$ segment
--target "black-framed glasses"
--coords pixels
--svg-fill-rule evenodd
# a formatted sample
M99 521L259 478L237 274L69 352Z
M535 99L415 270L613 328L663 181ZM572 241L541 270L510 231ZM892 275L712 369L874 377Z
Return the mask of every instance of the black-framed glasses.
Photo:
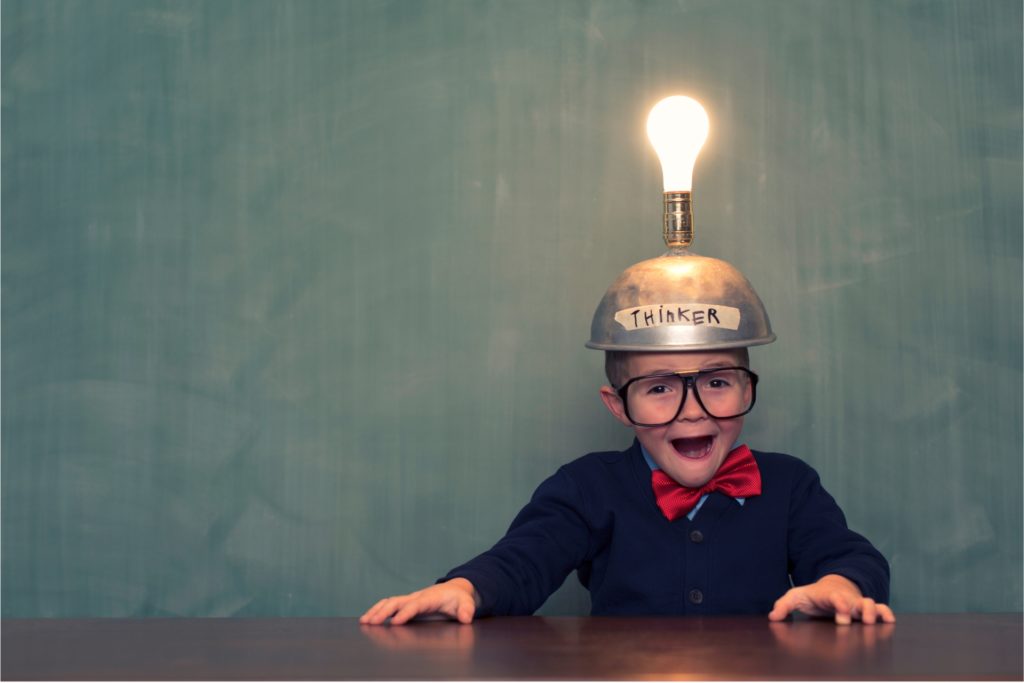
M676 420L681 412L691 387L699 406L711 417L717 419L729 419L748 414L755 404L758 376L747 368L737 366L708 369L696 372L663 373L633 378L626 382L617 392L623 402L626 415L634 425L646 427L664 426Z

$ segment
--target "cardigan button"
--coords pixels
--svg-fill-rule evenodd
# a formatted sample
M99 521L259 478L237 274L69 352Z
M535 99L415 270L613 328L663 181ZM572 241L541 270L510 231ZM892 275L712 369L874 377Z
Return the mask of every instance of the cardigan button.
M689 592L688 597L690 602L697 605L701 604L703 601L703 595L701 591L697 589L694 589Z
M690 532L689 536L690 540L694 543L700 543L703 541L704 537L701 531L695 529Z

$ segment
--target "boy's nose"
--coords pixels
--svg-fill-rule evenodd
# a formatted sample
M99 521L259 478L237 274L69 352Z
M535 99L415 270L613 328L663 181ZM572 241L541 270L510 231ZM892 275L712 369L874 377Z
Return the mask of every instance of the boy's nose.
M701 406L696 397L694 390L691 388L686 394L683 406L677 419L681 421L690 420L700 420L709 416Z

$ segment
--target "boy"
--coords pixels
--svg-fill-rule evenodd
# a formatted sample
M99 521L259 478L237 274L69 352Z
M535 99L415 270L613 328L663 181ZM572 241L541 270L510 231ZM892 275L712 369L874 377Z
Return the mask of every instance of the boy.
M411 594L382 599L360 618L364 624L403 624L420 614L440 613L467 623L482 615L532 614L574 569L590 592L593 615L761 613L776 621L797 610L810 615L834 615L835 623L895 621L888 600L889 568L884 558L866 539L848 529L842 513L809 466L789 455L753 452L738 442L745 415L754 407L758 377L750 371L747 347L775 341L763 304L745 277L728 263L688 252L693 233L689 191L669 191L666 177L664 237L670 253L631 266L610 286L594 315L588 347L605 351L608 385L599 389L602 401L615 418L635 432L636 439L628 451L592 453L564 466L542 484L495 547L452 571L437 584Z

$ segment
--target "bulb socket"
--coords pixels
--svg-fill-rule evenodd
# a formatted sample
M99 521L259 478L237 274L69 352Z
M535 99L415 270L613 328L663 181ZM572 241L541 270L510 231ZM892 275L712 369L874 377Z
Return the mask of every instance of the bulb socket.
M664 204L663 237L666 244L670 249L687 248L693 243L693 220L692 213L691 192L665 192L663 200Z

